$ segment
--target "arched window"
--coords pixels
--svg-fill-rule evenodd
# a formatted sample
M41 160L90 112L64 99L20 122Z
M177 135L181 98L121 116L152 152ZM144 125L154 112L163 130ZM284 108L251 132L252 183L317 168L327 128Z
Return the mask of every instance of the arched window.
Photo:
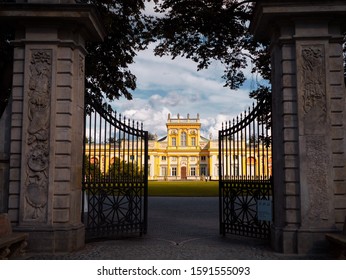
M186 146L186 137L187 139L186 134L187 136L186 132L182 132L181 137L181 146Z

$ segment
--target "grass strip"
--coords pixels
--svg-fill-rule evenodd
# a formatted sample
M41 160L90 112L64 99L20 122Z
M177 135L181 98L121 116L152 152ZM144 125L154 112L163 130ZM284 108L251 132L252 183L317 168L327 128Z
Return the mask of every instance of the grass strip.
M148 186L148 192L149 196L160 196L165 197L169 196L174 197L217 197L219 193L219 186L218 181L207 181L209 182L201 181L149 181Z

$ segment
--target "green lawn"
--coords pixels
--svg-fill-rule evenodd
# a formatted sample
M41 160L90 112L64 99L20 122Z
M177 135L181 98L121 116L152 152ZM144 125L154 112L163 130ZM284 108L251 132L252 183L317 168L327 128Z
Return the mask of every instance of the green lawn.
M149 181L148 186L148 190L149 196L164 196L187 197L213 197L218 196L218 181L207 181L209 182L201 181L168 181L170 182L164 181Z

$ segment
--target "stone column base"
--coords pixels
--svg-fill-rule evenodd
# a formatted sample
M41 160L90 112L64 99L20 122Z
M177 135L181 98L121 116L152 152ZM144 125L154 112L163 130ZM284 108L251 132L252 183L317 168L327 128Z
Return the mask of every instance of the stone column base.
M37 227L32 226L28 227L22 226L13 228L16 231L21 231L29 233L27 252L31 252L48 253L71 252L79 250L85 247L85 228L83 224L79 224L77 225L62 226L44 227L41 226Z
M287 254L313 255L324 254L328 251L329 245L325 237L326 234L334 231L337 232L337 230L327 229L308 228L304 229L302 228L298 229L292 228L274 228L273 226L271 234L272 234L271 243L272 248L277 252Z

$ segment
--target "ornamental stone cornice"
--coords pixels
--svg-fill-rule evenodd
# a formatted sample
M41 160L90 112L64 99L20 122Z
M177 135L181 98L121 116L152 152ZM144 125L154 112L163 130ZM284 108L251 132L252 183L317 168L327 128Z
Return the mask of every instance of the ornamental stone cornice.
M309 20L316 18L320 19L323 18L330 21L341 21L345 22L344 29L346 29L346 5L345 1L303 1L305 0L297 1L282 1L265 0L261 1L257 1L250 26L250 31L259 40L269 40L275 25L272 24L282 22L286 23L290 21L293 22L300 19Z
M98 41L103 40L106 35L106 32L100 16L95 8L90 5L84 4L48 4L26 3L0 3L0 24L5 23L17 27L38 24L44 22L45 26L49 25L74 26L81 29L86 39L90 41Z

